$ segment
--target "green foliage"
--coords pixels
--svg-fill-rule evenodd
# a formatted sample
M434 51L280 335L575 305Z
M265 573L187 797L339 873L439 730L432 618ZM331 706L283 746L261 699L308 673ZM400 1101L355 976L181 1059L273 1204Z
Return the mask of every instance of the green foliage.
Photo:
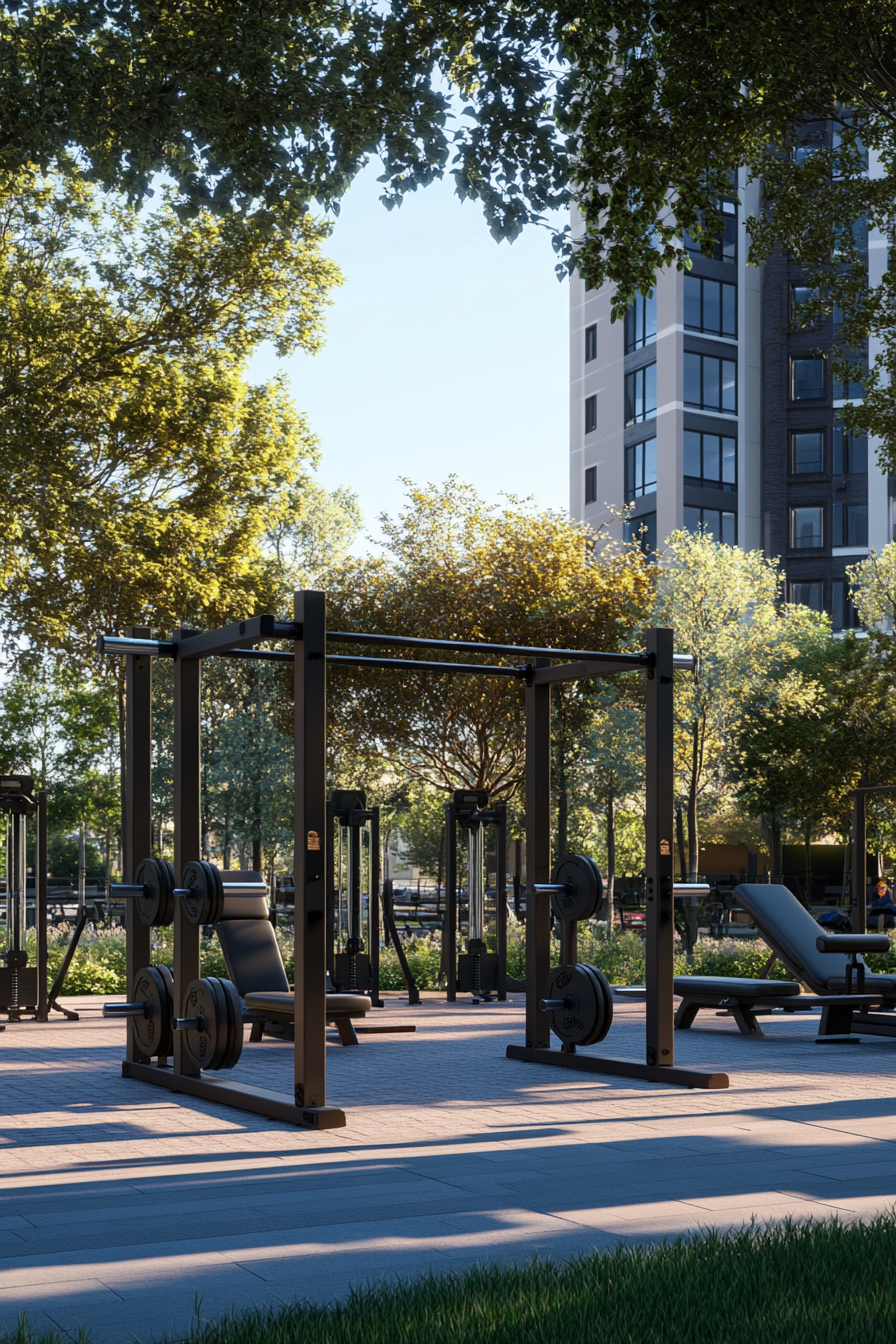
M450 800L449 793L418 786L409 789L408 806L398 815L398 828L409 863L440 884L444 882L445 855L445 806Z
M50 876L67 878L76 881L79 865L79 839L56 832L48 839L48 872ZM86 875L88 880L102 879L105 874L105 866L102 856L94 843L87 841L85 845Z

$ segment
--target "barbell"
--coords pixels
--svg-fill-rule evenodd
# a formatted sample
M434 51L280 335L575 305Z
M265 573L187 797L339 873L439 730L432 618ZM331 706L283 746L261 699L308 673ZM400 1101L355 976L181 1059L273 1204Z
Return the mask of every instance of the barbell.
M188 986L185 1003L189 1016L174 1018L174 980L169 966L143 968L135 978L133 1002L104 1004L103 1018L132 1018L139 1047L148 1055L168 1056L173 1053L173 1032L184 1032L184 1047L188 1057L202 1070L232 1069L240 1059L243 1042L242 1006L236 987L227 979L212 977L192 981Z
M569 855L560 860L553 872L551 884L534 884L533 890L537 893L550 893L552 912L557 919L583 921L595 917L600 911L603 901L603 883L600 871L593 859L580 855Z
M223 916L225 899L229 896L267 895L267 886L260 875L228 881L223 873L215 865L202 860L190 861L183 870L183 887L176 888L174 867L164 859L144 859L136 868L134 884L112 884L111 891L116 897L134 900L142 922L153 927L170 925L173 921L175 899L181 899L187 920L196 925L214 924Z

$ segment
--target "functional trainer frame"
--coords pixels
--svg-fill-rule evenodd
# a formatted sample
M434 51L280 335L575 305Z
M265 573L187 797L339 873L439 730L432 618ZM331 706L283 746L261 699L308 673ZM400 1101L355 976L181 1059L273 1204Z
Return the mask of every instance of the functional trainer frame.
M24 1014L39 1022L48 1022L51 1001L48 992L47 865L47 812L45 791L35 792L31 776L8 774L0 777L0 816L5 824L6 874L4 948L0 960L0 1012L5 1012L10 1022L20 1022ZM27 831L30 816L36 819L35 852L35 898L36 965L29 965L25 942L27 927ZM71 1011L59 1008L67 1018L78 1018Z
M334 790L327 805L327 840L329 853L327 903L327 970L335 987L345 992L369 994L373 1007L382 1007L379 982L380 921L379 916L380 866L380 810L378 806L367 807L365 790ZM367 947L365 952L363 934L362 832L369 826L369 847L367 929ZM340 894L344 880L346 888L347 912L346 946L343 952L337 951ZM341 858L344 845L346 872L343 876Z
M472 993L475 1001L487 1001L493 991L498 1001L507 1000L506 804L501 801L490 806L485 791L459 790L445 809L446 881L446 902L443 939L448 1002L456 1002L458 990ZM474 916L472 910L472 869L478 866L481 891L483 926L485 895L484 872L484 829L488 825L496 829L496 950L495 983L491 989L479 992L475 983L475 969L468 960L466 967L471 973L471 984L459 972L458 952L459 916L457 847L458 831L466 831L468 848L468 920L470 937L484 941L484 929L474 931ZM466 956L471 959L477 954L468 950Z
M126 655L127 732L124 837L126 875L133 881L136 863L151 852L151 749L152 657L174 658L174 816L176 872L201 856L200 797L200 699L202 658L216 656L292 662L294 683L295 987L294 1096L290 1096L199 1072L175 1032L173 1064L142 1054L130 1022L123 1075L314 1129L344 1126L345 1112L327 1104L325 1014L327 935L326 673L328 664L423 673L512 677L526 684L527 876L530 895L526 923L526 1045L506 1047L510 1058L696 1087L727 1087L727 1075L675 1068L673 1040L673 883L671 829L673 813L673 670L693 666L690 655L674 655L671 629L649 629L644 653L609 653L326 630L326 594L310 590L295 593L293 621L262 615L205 634L181 627L170 641L154 640L148 627L132 627L126 637L99 636L100 653ZM555 682L610 675L629 669L646 672L647 782L647 1062L564 1053L550 1048L549 1020L539 1005L550 970L550 908L533 888L549 881L551 864L550 753L550 690ZM179 900L174 915L174 973L177 1016L185 1016L185 988L200 976L200 927L187 921ZM513 656L527 660L514 666L327 653L327 644L389 646L402 649ZM150 929L128 901L128 997L133 997L135 975L150 963ZM256 644L269 639L292 640L292 651L257 649ZM575 930L563 929L563 948L567 950Z

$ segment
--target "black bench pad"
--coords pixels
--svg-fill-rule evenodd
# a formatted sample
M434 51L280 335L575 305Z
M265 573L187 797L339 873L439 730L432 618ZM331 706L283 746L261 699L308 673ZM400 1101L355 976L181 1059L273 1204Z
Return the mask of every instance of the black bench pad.
M290 992L269 991L249 993L244 996L247 1009L254 1012L275 1013L283 1015L292 1015L294 1008L294 995ZM363 1015L372 1009L370 997L358 994L326 994L326 1009L328 1021L332 1015L348 1016Z
M724 998L728 997L748 999L772 998L799 995L802 989L798 983L772 980L729 977L695 976L676 976L673 981L674 993L681 997L701 996Z

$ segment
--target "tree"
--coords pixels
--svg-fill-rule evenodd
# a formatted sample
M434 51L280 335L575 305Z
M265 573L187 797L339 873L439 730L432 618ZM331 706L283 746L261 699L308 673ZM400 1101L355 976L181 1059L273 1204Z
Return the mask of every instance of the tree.
M383 517L384 554L362 559L350 559L326 576L329 628L407 634L429 638L613 650L640 635L652 601L654 572L636 546L610 546L595 554L590 530L555 513L536 511L524 501L511 498L501 507L485 505L472 488L451 477L441 488L408 486L409 504L394 518ZM413 652L402 672L330 668L334 748L348 741L374 778L385 771L439 790L486 789L494 799L512 799L522 784L524 769L523 693L517 678L413 673ZM439 652L437 660L470 662L470 655ZM514 665L522 660L495 658L493 662Z
M612 911L617 862L617 811L620 805L642 791L644 775L643 737L644 729L643 709L616 687L606 687L598 691L594 698L594 717L588 741L587 770L590 785L589 792L597 809L603 814L606 840L606 860L605 883L610 917L607 927L612 927Z
M782 578L777 561L766 560L759 551L748 552L714 542L703 530L694 534L675 532L668 541L660 573L656 614L657 624L674 627L676 650L695 656L694 671L675 673L675 749L677 786L687 811L688 872L692 880L697 876L699 859L698 807L704 795L723 784L732 730L755 688L801 651L829 638L828 620L802 607L780 606Z
M863 626L870 629L882 623L891 633L896 627L896 542L887 544L879 554L872 549L867 559L847 569L847 576L850 582L850 592Z

